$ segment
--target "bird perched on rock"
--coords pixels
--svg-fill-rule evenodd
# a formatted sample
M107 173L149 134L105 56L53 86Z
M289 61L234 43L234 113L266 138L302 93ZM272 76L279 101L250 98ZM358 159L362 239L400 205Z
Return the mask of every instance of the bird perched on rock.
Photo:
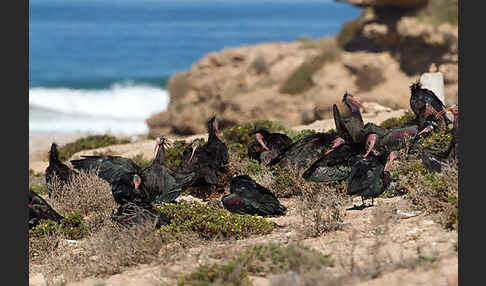
M59 223L64 217L55 211L43 198L33 191L29 189L29 200L28 204L29 214L29 229L39 224L41 220L45 220L49 219Z
M277 197L266 188L260 185L247 175L240 175L232 178L230 184L230 193L222 197L222 202L224 207L231 212L241 214L248 214L253 215L255 214L263 216L268 215L284 215L286 211L286 206L281 205Z
M398 155L398 151L394 151L387 154L383 154L380 156L376 156L372 154L356 162L352 167L347 183L347 195L360 195L363 203L362 206L366 206L364 200L370 198L372 199L372 206L374 203L373 199L383 193L390 184L391 182L391 176L388 170L390 167L393 161ZM386 158L388 159L385 165Z
M77 173L77 172L68 167L68 166L60 161L58 147L56 143L52 143L51 148L49 152L49 164L45 171L45 177L49 198L53 192L53 181L56 176L58 181L62 184L67 184Z

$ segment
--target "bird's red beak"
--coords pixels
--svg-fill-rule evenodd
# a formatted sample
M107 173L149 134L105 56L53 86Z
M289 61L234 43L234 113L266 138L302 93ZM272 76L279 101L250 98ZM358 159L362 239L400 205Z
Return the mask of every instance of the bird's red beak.
M394 151L389 154L388 160L384 168L384 171L388 171L391 166L391 165L394 159L395 160L398 156L398 155L397 151Z
M345 143L345 140L340 137L338 137L332 141L333 145L332 148L325 152L324 155L326 155L333 151L336 148L341 145Z
M161 141L158 137L156 140L154 151L154 157L158 149L159 145Z
M372 151L374 146L376 142L377 136L376 134L372 133L367 138L365 146L369 146L368 147L367 151L363 157L364 158L366 158L371 151Z
M265 150L270 151L270 150L266 145L263 140L263 136L259 133L256 133L256 138L258 142Z
M363 109L363 113L367 112L366 111L365 107L361 104L359 100L351 96L348 96L348 100L354 103L359 106Z
M136 176L133 178L133 182L134 184L135 190L138 189L141 182L140 178Z
M192 147L194 148L193 149L190 157L188 163L190 163L191 162L195 152L197 148L197 145L196 145Z

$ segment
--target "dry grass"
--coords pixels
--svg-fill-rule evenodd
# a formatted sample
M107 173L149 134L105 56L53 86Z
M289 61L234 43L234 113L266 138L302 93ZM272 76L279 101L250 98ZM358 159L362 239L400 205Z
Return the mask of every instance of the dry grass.
M54 179L50 202L52 207L62 215L71 214L73 211L87 217L86 218L87 225L94 230L98 229L106 218L110 217L112 212L117 206L114 200L109 183L102 179L96 176L96 169L88 172L81 172L76 176L66 185L61 185L58 180Z
M339 230L342 226L344 215L344 205L348 203L350 199L345 193L340 192L338 188L333 187L329 184L306 182L303 186L305 188L298 208L302 219L302 224L298 227L301 229L301 233L308 237L317 237L324 233Z

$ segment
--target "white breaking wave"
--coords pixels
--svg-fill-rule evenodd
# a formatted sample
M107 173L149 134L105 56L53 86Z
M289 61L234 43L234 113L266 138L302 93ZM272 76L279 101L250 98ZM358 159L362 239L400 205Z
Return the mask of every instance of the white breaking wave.
M35 87L29 89L29 106L46 109L57 112L65 113L73 115L88 115L100 117L120 118L121 119L132 118L145 119L155 113L166 110L169 101L169 97L166 90L148 85L113 84L109 89L91 90L60 88L55 88Z
M29 89L29 130L33 132L60 132L64 133L79 132L111 133L139 134L148 132L145 120L153 114L166 110L170 99L167 91L150 85L114 84L108 89L93 90L35 87Z

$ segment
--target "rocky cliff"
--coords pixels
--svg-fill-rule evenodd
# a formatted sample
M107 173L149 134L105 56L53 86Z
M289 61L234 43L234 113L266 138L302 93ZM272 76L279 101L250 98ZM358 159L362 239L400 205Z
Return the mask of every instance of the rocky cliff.
M168 88L171 98L167 111L156 114L147 120L150 138L162 134L190 135L205 132L204 120L216 113L222 128L255 119L278 120L292 126L304 124L330 117L332 104L341 98L345 91L350 92L364 102L375 102L394 109L409 108L409 87L412 82L417 81L421 73L438 70L444 73L445 82L446 104L457 103L458 59L458 37L457 16L450 10L457 12L457 1L442 1L440 5L434 0L387 1L383 0L345 0L349 3L363 8L360 18L345 23L337 37L317 39L302 38L290 43L265 43L260 45L231 48L208 54L192 65L191 69L174 75L168 80Z

